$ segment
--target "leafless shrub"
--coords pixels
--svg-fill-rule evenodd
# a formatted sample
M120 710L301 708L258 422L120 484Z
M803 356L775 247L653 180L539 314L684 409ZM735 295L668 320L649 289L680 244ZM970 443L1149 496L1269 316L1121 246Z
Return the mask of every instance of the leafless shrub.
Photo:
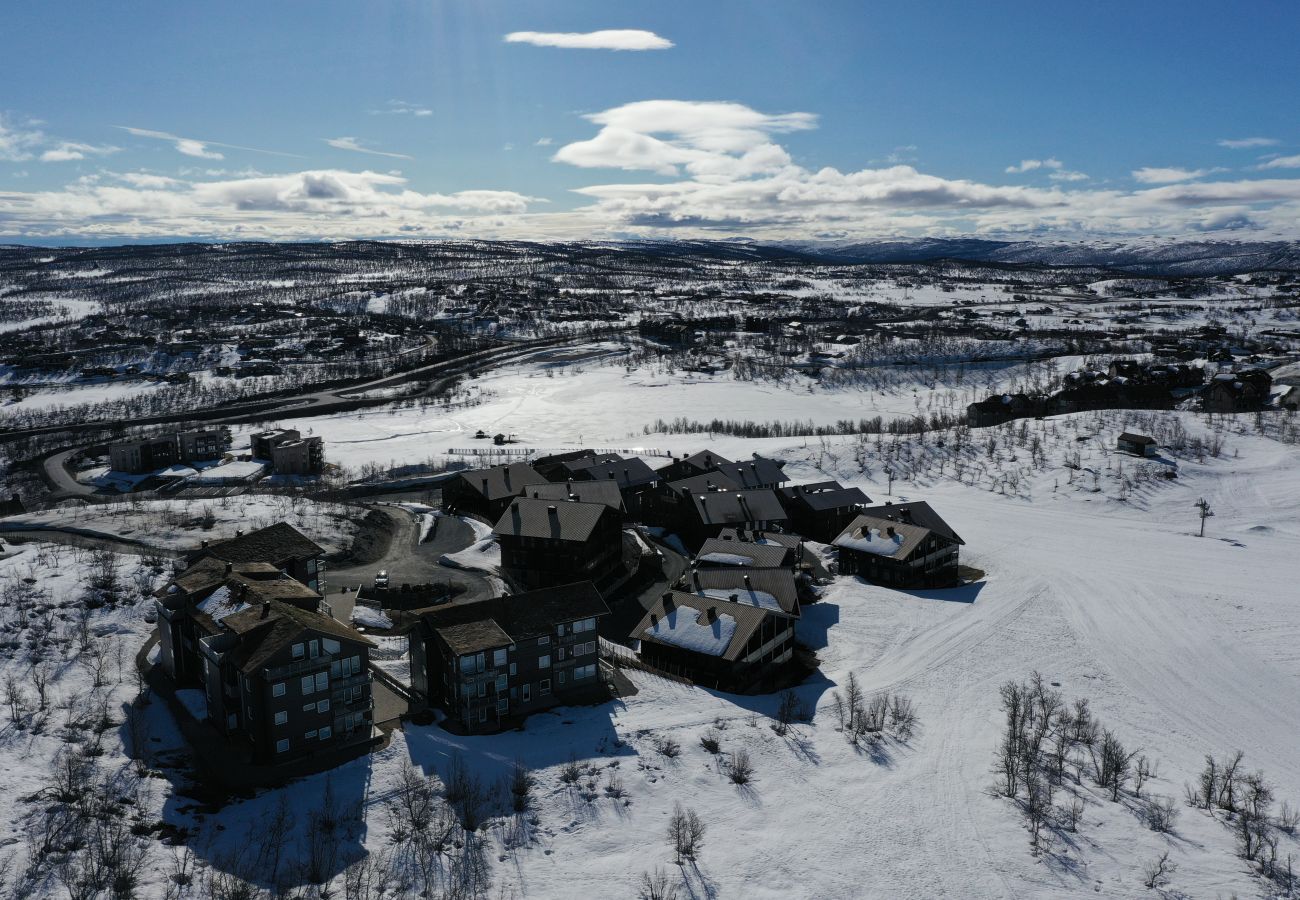
M1171 832L1178 813L1178 808L1173 797L1151 797L1145 811L1146 821L1151 830L1162 833Z
M667 872L661 868L657 868L652 872L643 872L640 881L640 885L637 896L638 900L676 900L678 893L677 887L671 880Z
M683 808L680 803L675 803L668 827L668 841L674 852L679 866L685 858L694 860L702 845L706 827L694 809Z
M716 755L721 752L721 739L719 733L714 729L710 728L703 733L700 738L700 743L703 748L711 754Z
M680 756L681 750L680 744L675 740L671 738L663 738L656 742L656 750L664 756L670 759L675 759Z
M754 769L748 752L744 750L739 750L730 754L726 764L726 774L731 781L738 785L744 785L753 781Z
M1169 851L1164 851L1161 856L1145 864L1143 868L1144 885L1149 889L1161 887L1168 883L1172 875L1176 870L1176 863L1169 859Z

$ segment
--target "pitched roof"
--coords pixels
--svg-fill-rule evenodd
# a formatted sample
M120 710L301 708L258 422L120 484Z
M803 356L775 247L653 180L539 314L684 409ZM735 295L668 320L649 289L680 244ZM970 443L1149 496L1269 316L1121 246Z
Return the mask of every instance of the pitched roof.
M590 537L604 515L609 514L609 507L603 502L554 501L521 497L514 500L495 525L493 533L497 535L542 538L566 541L585 541Z
M678 462L706 471L730 463L728 459L712 451L705 450L684 457Z
M636 457L629 459L617 459L594 463L574 471L574 478L585 481L606 481L616 484L621 488L634 487L659 482L660 476L641 459Z
M1119 435L1118 440L1143 445L1151 445L1156 443L1153 437L1125 432Z
M753 488L771 485L779 485L790 480L784 473L782 466L776 461L768 458L755 456L752 460L720 464L716 467L718 471L726 475L745 488Z
M720 491L709 493L692 493L691 498L701 522L708 524L733 524L751 522L772 522L785 521L787 516L774 491L767 489L754 489L735 491Z
M833 546L900 560L904 559L931 534L931 529L902 522L864 514L855 518L833 542Z
M964 540L955 532L947 522L924 501L911 501L899 503L888 503L867 508L861 511L863 515L887 519L891 524L898 523L913 524L930 530L949 540L961 545L965 544Z
M603 504L619 512L624 511L624 504L618 486L612 482L565 481L567 482L549 482L527 485L521 492L522 497L552 501L568 501Z
M671 492L684 495L709 492L715 490L739 490L741 485L729 477L717 472L706 472L696 475L664 483L663 488Z
M813 511L821 511L833 509L841 509L857 505L865 506L871 499L858 487L843 487L836 480L816 483L780 488L781 497L800 504Z
M234 538L212 543L206 548L199 551L200 555L206 553L223 560L235 563L263 562L272 564L309 559L324 555L325 550L286 522L280 522Z
M522 639L551 634L557 624L609 614L609 609L592 583L585 581L535 591L431 609L421 614L423 625L430 632L437 633L457 655L504 646Z
M631 633L632 638L734 661L740 657L749 641L771 613L759 608L672 591L667 601L662 597L650 608ZM716 616L710 621L709 610L715 610Z
M788 616L799 616L799 608L797 586L792 572L784 568L725 567L717 568L693 569L685 575L685 592L727 601L734 594L742 605L757 606Z
M459 477L469 489L481 495L488 501L502 500L516 495L525 485L542 482L546 480L528 464L520 462L483 469L461 472Z
M763 530L751 530L732 528L724 528L718 533L718 538L725 541L730 540L775 545L797 550L803 542L802 536L795 534L788 534Z
M313 632L328 635L339 640L374 647L374 643L354 629L328 616L271 599L268 611L259 604L222 618L221 625L240 636L239 644L228 653L231 661L244 672L252 672L264 666L272 657L306 633Z
M701 547L695 556L697 565L709 567L716 566L743 566L755 568L776 568L784 565L789 548L774 544L763 544L732 539L709 538Z

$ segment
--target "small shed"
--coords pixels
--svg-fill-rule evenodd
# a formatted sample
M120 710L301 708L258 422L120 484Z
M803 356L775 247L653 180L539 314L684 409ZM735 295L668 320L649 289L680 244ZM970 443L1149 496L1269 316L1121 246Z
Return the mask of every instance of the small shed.
M1124 432L1117 438L1117 450L1143 457L1153 456L1156 452L1157 444L1153 437L1132 433Z

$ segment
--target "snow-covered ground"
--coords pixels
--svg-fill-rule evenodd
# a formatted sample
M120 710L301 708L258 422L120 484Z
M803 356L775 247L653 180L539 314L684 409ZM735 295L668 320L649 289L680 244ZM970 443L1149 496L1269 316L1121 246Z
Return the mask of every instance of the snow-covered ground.
M214 499L132 500L86 506L61 507L38 512L31 512L0 519L0 530L19 530L60 529L93 536L119 538L151 547L172 550L190 549L203 540L217 540L234 537L237 531L247 532L279 522L288 522L332 554L349 546L356 532L359 513L353 508L338 504L327 504L295 498L264 495L241 495Z
M660 866L699 897L1147 897L1142 868L1167 849L1178 866L1165 897L1260 896L1264 888L1236 853L1228 824L1184 807L1168 836L1147 829L1138 802L1112 803L1084 779L1084 812L1076 834L1063 832L1039 855L1032 854L1020 812L993 792L994 750L1000 734L998 685L1039 671L1068 697L1087 697L1103 725L1159 763L1159 775L1144 787L1144 796L1181 797L1209 754L1244 749L1248 768L1265 772L1281 799L1300 799L1300 612L1290 586L1300 575L1300 454L1267 438L1235 433L1228 454L1202 463L1182 458L1178 480L1153 482L1118 500L1119 473L1051 491L1052 469L1045 470L1032 500L937 477L921 491L895 481L894 499L926 497L966 539L962 560L987 571L984 582L951 591L899 592L839 577L798 622L799 637L820 656L821 672L798 690L817 716L781 737L770 726L777 698L729 696L630 672L640 692L615 703L534 716L522 732L469 738L409 725L387 750L334 773L333 787L365 802L364 846L375 852L387 845L390 830L381 799L393 795L405 760L445 778L455 756L493 782L518 758L538 777L532 841L517 846L519 824L502 815L487 830L495 892L521 897L634 896L641 873ZM902 692L918 706L921 727L908 742L888 739L872 751L853 747L838 730L830 700L852 672L868 692ZM676 867L664 837L669 814L676 802L697 810L708 828L697 866ZM724 753L748 751L756 771L751 785L735 786L698 739L717 730ZM221 846L236 847L239 825L271 809L273 795L230 806L207 822L225 824ZM570 754L595 767L593 800L560 779ZM817 469L818 455L787 444L794 475L848 474L843 464ZM288 789L301 803L321 795L325 775ZM1192 503L1203 495L1216 511L1202 539ZM856 478L874 498L886 496L881 478ZM613 800L604 789L613 771L627 797ZM1282 835L1280 854L1300 853L1294 838ZM681 746L676 759L659 752L667 738Z

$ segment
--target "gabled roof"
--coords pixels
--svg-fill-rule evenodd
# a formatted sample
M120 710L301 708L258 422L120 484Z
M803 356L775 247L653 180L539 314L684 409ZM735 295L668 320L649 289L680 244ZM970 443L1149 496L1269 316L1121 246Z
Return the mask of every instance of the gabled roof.
M602 502L559 501L521 497L515 499L497 522L493 530L493 534L580 542L588 539L601 521L602 516L610 514L610 507Z
M600 462L575 470L574 475L575 479L587 481L607 481L625 489L658 482L661 477L641 459L636 457L629 459L617 459Z
M1149 436L1126 432L1119 434L1118 440L1141 445L1152 445L1156 443L1155 439Z
M557 624L609 614L609 609L592 583L585 581L503 597L484 599L470 603L439 607L424 612L421 617L424 629L442 638L457 656L508 645L520 640L552 634Z
M739 541L763 544L777 545L792 550L797 550L803 542L802 536L795 534L790 534L768 531L747 530L734 528L724 528L718 533L718 538L725 541Z
M272 657L307 633L319 633L339 640L371 647L376 645L356 630L328 616L271 599L267 603L268 609L260 604L226 616L221 621L221 626L241 636L237 646L229 652L228 657L241 671L251 672L263 667Z
M752 522L772 522L785 521L787 516L774 491L767 489L723 491L708 493L692 494L691 498L701 522L707 525L722 524L736 524Z
M623 495L612 481L548 481L541 484L529 484L518 494L529 499L583 503L602 503L617 512L623 512Z
M782 484L789 481L780 464L774 460L756 456L753 460L720 464L716 469L737 482L740 487L751 488Z
M684 591L713 599L728 600L734 595L742 605L759 607L788 616L799 616L798 592L794 576L789 569L779 568L725 567L719 568L694 569L686 573Z
M212 543L206 548L198 551L199 555L212 555L219 559L235 563L247 563L260 562L278 565L290 561L303 561L324 555L325 550L286 522L280 522L234 538Z
M756 568L775 568L783 566L790 549L779 545L710 538L701 547L696 555L696 564L703 567L726 566L740 566Z
M755 607L699 597L691 594L674 591L656 601L630 634L632 638L733 661L741 657L748 643L771 613Z
M547 480L527 464L521 462L484 469L461 472L459 477L469 489L479 494L489 501L496 501L515 496L525 485L543 482Z
M871 499L857 487L844 487L835 480L802 485L796 485L780 489L781 497L802 505L813 511L821 511L833 509L841 509L857 505L865 506Z
M712 451L705 450L684 457L678 462L706 471L715 468L720 465L727 464L730 460Z
M834 546L898 560L904 559L930 536L931 529L902 522L864 514L855 518L833 542Z
M953 530L949 524L924 501L911 501L899 503L888 503L867 508L862 511L863 515L886 519L890 524L899 523L911 524L926 528L947 539L961 545L965 544L964 540Z
M683 495L709 492L716 490L723 490L732 491L739 490L741 486L729 477L717 472L708 472L665 483L663 488L674 493Z

